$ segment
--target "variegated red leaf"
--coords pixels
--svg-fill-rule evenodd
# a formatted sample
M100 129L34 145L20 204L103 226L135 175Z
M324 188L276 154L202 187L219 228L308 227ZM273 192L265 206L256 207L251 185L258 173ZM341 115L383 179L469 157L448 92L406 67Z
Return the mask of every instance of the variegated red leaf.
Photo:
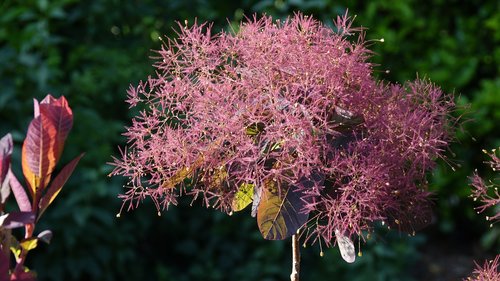
M40 114L46 116L50 122L56 129L55 143L54 150L54 154L56 162L58 161L62 153L63 147L68 134L72 127L73 123L73 116L71 108L69 106L67 101L63 95L58 99L53 98L50 94L40 103Z
M29 126L27 135L23 145L22 157L23 169L24 174L34 201L38 200L41 193L49 183L51 176L56 164L59 159L63 149L64 143L73 122L72 113L65 98L63 97L56 99L49 95L39 104L35 100L35 117Z
M44 122L43 119L48 120L41 115L32 120L29 126L26 138L23 144L22 153L22 162L23 172L30 189L33 198L35 198L35 194L41 190L47 182L47 176L51 173L55 166L55 158L50 159L49 156L55 141L55 128L52 126L47 126L47 121Z

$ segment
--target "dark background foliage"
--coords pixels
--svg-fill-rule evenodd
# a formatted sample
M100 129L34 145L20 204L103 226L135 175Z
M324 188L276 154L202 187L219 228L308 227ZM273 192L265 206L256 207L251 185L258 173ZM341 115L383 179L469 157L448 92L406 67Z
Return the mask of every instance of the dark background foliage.
M368 27L367 39L385 38L385 43L373 43L377 76L397 83L412 79L418 75L428 77L448 92L455 94L457 103L462 106L454 113L466 120L456 132L457 140L449 154L452 164L442 163L429 178L435 201L435 220L429 227L415 237L382 230L362 248L364 256L350 266L343 262L336 248L327 250L323 258L319 258L319 245L304 249L302 279L308 280L397 280L457 280L472 271L474 258L480 260L493 254L499 245L500 229L489 227L483 216L475 214L466 178L478 167L481 174L488 176L481 150L500 146L500 47L500 6L497 0L464 3L456 0L406 1L261 0L210 1L206 0L81 1L73 0L2 0L0 6L0 134L13 133L16 146L13 162L15 173L20 177L20 150L32 112L32 98L42 99L47 93L66 96L75 114L74 127L67 142L63 163L85 150L86 155L55 203L49 208L37 229L52 228L55 238L50 246L43 245L28 256L28 266L37 271L41 280L288 280L291 263L289 241L272 242L261 239L254 219L247 213L228 216L197 206L189 207L189 199L159 216L148 200L136 211L115 218L121 203L116 197L122 190L123 179L107 177L112 168L107 164L125 139L121 135L131 115L124 102L126 88L151 74L152 50L160 47L159 35L174 36L175 21L213 21L217 31L239 21L246 15L263 12L278 17L285 17L295 11L302 11L328 23L348 8L351 15L357 15L354 25Z

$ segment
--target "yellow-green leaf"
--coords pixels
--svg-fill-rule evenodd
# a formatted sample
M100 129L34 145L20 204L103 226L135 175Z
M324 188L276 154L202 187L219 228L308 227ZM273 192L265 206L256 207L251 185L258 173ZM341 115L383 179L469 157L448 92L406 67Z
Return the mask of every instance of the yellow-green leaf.
M26 240L25 240L21 242L20 241L20 245L24 250L29 251L36 248L37 246L38 239L36 238L31 238Z
M256 136L257 135L265 130L265 126L264 123L258 122L260 123L256 123L252 124L245 128L246 135L252 136Z
M232 210L235 212L240 211L247 207L252 201L254 190L254 184L242 183L244 184L241 184L237 192L236 192L232 202Z

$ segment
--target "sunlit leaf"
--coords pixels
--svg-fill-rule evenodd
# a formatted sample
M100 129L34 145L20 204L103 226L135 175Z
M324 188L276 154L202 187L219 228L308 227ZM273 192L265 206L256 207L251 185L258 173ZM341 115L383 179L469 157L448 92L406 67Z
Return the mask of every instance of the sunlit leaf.
M187 178L191 176L201 165L202 164L204 159L202 155L189 167L184 167L180 169L171 177L162 184L163 189L164 188L173 188L178 184L182 182Z
M258 207L257 218L259 229L264 238L270 240L282 240L296 234L297 230L304 225L307 220L308 215L300 212L304 206L304 205L299 192L293 190L293 187L284 184L280 187L278 181L268 180L263 185L260 203Z
M38 199L38 194L47 186L53 171L62 151L66 137L72 125L72 113L64 97L56 99L49 95L39 104L35 100L35 116L29 126L25 141L24 140L22 151L22 162L23 172L30 189L33 198Z
M38 219L46 209L53 201L59 193L68 179L70 177L79 161L84 154L82 153L66 165L53 180L45 195L41 199L39 204L39 208Z
M222 166L216 169L215 169L209 173L205 174L205 178L203 181L207 184L207 188L210 189L216 189L224 185L228 178L228 173L225 167L223 166Z
M270 151L276 151L280 149L282 144L283 144L283 141L275 143L272 145L271 144Z
M245 128L245 133L250 136L255 136L259 134L265 130L265 126L264 123L260 122L258 123L256 123L252 124Z
M69 106L67 101L63 95L58 99L56 99L50 95L47 95L40 103L39 107L41 115L46 115L50 122L56 129L55 142L54 151L53 151L56 163L60 158L64 145L66 139L72 127L73 123L73 116L71 108Z
M30 238L20 242L20 244L21 248L25 250L25 251L29 251L36 248L38 244L38 238Z
M237 192L236 192L232 202L232 210L236 212L242 210L248 206L252 201L254 192L254 185L252 184L244 183L242 184L241 184Z
M354 262L356 257L354 244L353 243L350 239L342 234L341 234L339 230L335 230L335 234L338 246L342 257L345 261L349 263L353 263Z
M50 152L55 144L54 136L56 135L56 131L55 127L48 124L48 119L43 115L39 115L33 119L29 126L26 138L23 144L22 153L22 162L23 172L31 191L32 196L47 183L49 175L55 167L55 157L50 157Z

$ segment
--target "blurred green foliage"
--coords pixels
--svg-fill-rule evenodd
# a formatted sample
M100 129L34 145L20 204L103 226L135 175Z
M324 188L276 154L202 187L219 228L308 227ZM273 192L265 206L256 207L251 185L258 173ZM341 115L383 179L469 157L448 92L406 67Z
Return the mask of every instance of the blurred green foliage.
M191 206L186 201L157 217L151 203L147 201L137 210L115 218L121 203L116 197L122 190L123 179L106 177L112 168L108 163L124 140L121 135L130 117L124 102L126 88L151 74L153 50L159 48L161 35L174 36L175 21L213 21L216 31L242 20L244 16L263 12L278 17L285 17L295 11L311 14L328 24L347 9L351 15L357 15L354 25L366 27L367 39L384 39L385 43L371 41L377 76L397 83L412 79L418 75L428 77L448 92L454 93L460 107L455 114L465 121L457 130L457 141L450 154L455 171L443 162L429 178L436 198L436 220L424 233L414 238L403 238L393 234L384 234L363 246L363 257L351 266L343 263L336 248L327 250L321 259L317 247L304 250L302 279L319 280L334 276L336 280L416 280L407 271L419 260L419 249L437 246L442 238L468 239L473 246L462 245L468 253L487 229L484 220L475 214L469 195L467 176L477 167L486 176L481 149L500 147L500 4L494 0L466 3L456 0L406 1L261 0L210 1L206 0L83 1L71 0L5 0L0 3L0 135L12 131L17 146L12 166L20 167L20 149L26 126L32 115L32 98L41 98L48 93L66 96L75 114L74 128L67 142L64 163L84 150L86 155L54 205L48 210L39 227L53 229L54 237L51 246L42 246L30 256L27 264L36 270L42 280L287 280L291 264L289 241L279 242L263 241L254 222L246 213L228 217L215 211ZM498 245L499 231L491 231L498 237L484 236L490 249ZM22 171L14 170L19 177Z

